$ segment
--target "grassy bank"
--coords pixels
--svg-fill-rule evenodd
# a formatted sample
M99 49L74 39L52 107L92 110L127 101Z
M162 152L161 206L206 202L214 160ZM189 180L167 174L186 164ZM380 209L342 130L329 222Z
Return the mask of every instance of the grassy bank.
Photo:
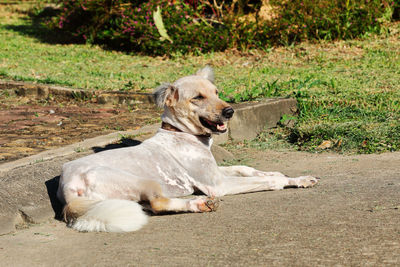
M367 36L361 40L343 41L332 43L304 44L294 47L283 47L272 49L267 52L254 51L247 54L240 54L233 51L224 53L213 53L200 56L184 56L174 55L169 59L129 55L113 51L107 51L95 46L57 43L54 33L45 31L40 25L32 24L18 6L0 6L0 78L5 79L54 84L71 87L104 90L125 90L150 91L162 82L174 80L179 77L195 72L200 67L210 63L215 69L217 85L223 98L235 102L273 96L294 97L298 99L300 111L294 127L282 127L260 136L256 143L260 148L268 147L270 143L288 142L300 149L314 151L323 149L367 153L400 150L400 24L390 26L390 32L384 36ZM289 118L283 118L282 125Z

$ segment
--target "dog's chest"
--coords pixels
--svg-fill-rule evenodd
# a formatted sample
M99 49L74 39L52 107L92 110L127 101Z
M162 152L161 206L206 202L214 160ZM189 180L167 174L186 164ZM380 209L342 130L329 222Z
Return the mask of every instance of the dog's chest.
M178 169L182 168L188 177L179 177L183 179L193 179L198 182L202 182L211 183L207 180L211 173L214 177L218 167L209 147L212 143L208 140L203 140L195 136L183 133L172 133L165 131L161 131L148 142L150 144L159 146L159 153L162 151L168 155L169 160L163 164L157 164L159 169L162 170L166 167L164 164L169 165L166 169L174 168Z

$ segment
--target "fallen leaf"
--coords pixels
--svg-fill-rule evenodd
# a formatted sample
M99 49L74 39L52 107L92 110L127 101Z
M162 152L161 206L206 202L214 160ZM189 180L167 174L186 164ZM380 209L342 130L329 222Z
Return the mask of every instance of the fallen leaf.
M337 147L340 147L342 144L342 139L340 139L336 144Z
M327 140L324 141L316 148L321 149L327 149L332 147L333 143L331 141Z
M364 140L361 145L362 147L366 147L368 142L366 141L368 140Z

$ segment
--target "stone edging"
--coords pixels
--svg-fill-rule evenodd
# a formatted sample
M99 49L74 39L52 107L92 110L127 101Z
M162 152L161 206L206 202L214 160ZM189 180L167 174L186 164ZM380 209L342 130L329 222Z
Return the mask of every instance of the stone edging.
M80 89L73 89L65 87L45 85L46 84L40 84L20 82L8 81L0 81L0 90L7 90L12 94L23 96L28 96L38 98L45 98L52 97L60 99L72 99L83 100L95 98L97 104L110 105L119 104L123 105L142 104L153 104L154 102L152 93L133 92L111 91L90 90Z

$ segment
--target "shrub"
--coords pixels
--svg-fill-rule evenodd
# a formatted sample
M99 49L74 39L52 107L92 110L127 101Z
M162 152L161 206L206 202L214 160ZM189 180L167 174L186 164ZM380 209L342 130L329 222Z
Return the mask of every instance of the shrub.
M398 0L391 2L391 5L393 9L392 19L395 20L400 20L400 1Z
M49 23L49 27L58 28L70 32L84 40L90 43L100 43L114 48L132 51L138 51L148 54L158 55L170 52L177 52L182 53L208 51L214 50L218 51L226 49L231 41L228 29L221 24L210 22L201 16L204 9L204 5L190 5L181 0L171 1L151 0L146 2L140 1L110 0L76 0L74 1L63 1L62 6L62 12ZM153 20L153 13L159 5L163 22L172 42L162 38Z
M322 0L318 1L308 0L293 0L289 1L271 0L271 4L274 8L276 14L274 19L266 26L270 27L271 38L277 43L284 44L288 44L305 40L322 39L329 40L354 38L362 35L367 32L379 32L382 25L382 18L385 14L387 8L394 8L394 2L389 4L386 0Z
M322 39L328 40L354 38L369 32L379 32L382 26L391 16L398 17L399 3L382 0L322 0L318 1L306 0L293 0L289 1L273 0L268 1L272 11L270 20L261 19L259 15L260 8L264 1L258 0L226 1L224 5L217 6L216 1L206 0L170 0L166 1L156 0L141 1L137 0L65 0L60 3L61 11L47 23L49 27L56 28L72 33L82 41L107 45L108 47L157 55L176 53L197 53L203 51L220 51L230 47L244 50L275 45L285 45L305 40ZM166 31L171 40L162 37L153 20L153 13L160 7L161 15Z

